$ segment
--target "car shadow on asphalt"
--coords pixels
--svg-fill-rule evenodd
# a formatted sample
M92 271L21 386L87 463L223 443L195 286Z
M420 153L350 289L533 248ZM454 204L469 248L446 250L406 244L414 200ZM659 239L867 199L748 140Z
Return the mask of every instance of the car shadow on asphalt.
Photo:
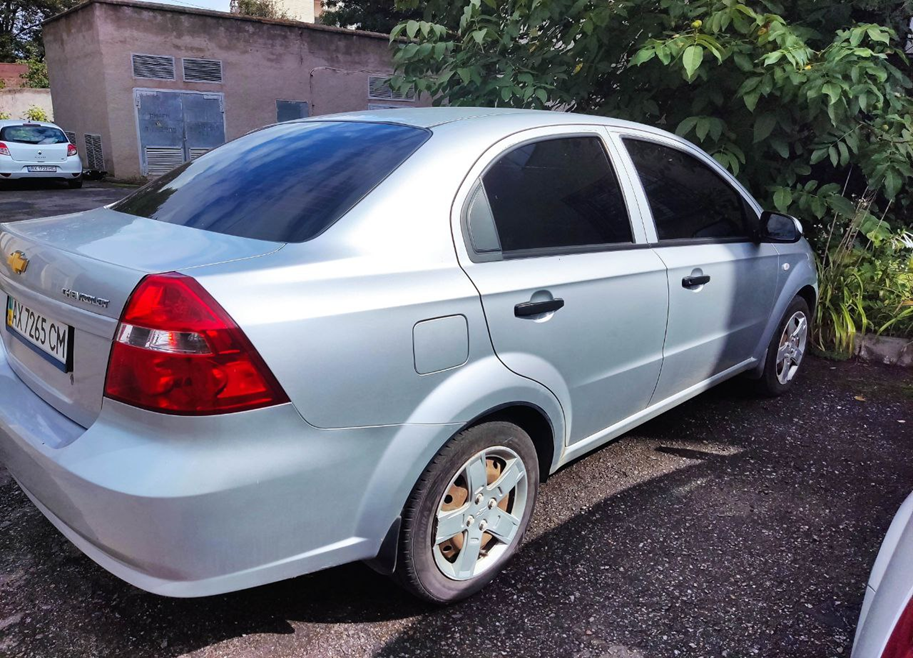
M760 401L749 394L744 382L733 380L669 412L555 474L542 488L536 526L513 561L491 586L469 600L444 609L421 603L360 563L246 591L202 599L180 600L155 596L125 585L72 550L70 561L54 566L54 579L71 567L89 578L84 596L105 603L105 619L92 625L93 646L110 647L103 655L124 655L121 638L165 638L165 642L131 648L129 655L171 657L251 634L298 635L302 644L311 641L310 625L395 623L376 655L567 655L650 656L674 654L717 655L834 655L848 647L871 560L893 510L913 477L913 468L904 464L898 484L851 452L850 437L873 419L857 419L845 441L832 432L808 437L795 423L814 387L790 398ZM897 463L909 447L894 439L879 447L879 459ZM27 538L35 563L54 562L53 550ZM16 587L41 586L28 580L49 575L37 570ZM80 604L71 586L65 607ZM45 535L45 524L29 523L35 533ZM825 450L837 467L821 466ZM825 420L811 417L811 428Z

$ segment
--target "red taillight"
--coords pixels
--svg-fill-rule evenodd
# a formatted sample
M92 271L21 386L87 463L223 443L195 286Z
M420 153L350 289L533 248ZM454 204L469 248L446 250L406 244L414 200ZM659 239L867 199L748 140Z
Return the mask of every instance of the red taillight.
M176 273L146 276L131 295L117 329L110 357L105 387L105 396L124 403L158 412L185 415L209 415L255 409L289 402L286 394L242 331L222 307L192 278Z
M0 156L10 156L11 158L11 154L8 147L5 143L0 142Z
M67 157L69 157L76 156L78 153L77 148L74 144L70 143L69 142L67 149Z
M913 658L913 597L907 603L905 610L901 615L896 624L882 654L881 658Z

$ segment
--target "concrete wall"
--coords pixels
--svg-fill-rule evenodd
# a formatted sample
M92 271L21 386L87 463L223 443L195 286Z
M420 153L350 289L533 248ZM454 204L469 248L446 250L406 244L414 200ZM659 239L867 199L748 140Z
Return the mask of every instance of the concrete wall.
M8 63L0 63L0 87L8 89L21 87L23 82L21 76L28 72L28 66L24 64Z
M276 121L276 100L308 101L312 115L367 109L369 74L387 75L392 69L386 36L314 25L267 20L166 6L139 4L109 0L98 0L66 13L46 24L44 30L52 92L59 120L80 133L93 132L102 133L108 172L124 179L141 176L133 91L137 88L218 92L224 94L226 136L229 140ZM178 81L133 79L132 53L174 56ZM218 58L223 64L223 84L195 83L181 81L180 64L181 57Z
M5 114L14 119L25 118L26 111L33 106L43 109L53 121L53 109L50 89L15 88L17 89L0 89L0 115Z
M76 132L76 145L86 166L85 134L101 134L106 167L110 171L114 164L110 151L107 147L111 140L108 116L108 90L106 84L106 75L97 29L99 6L91 4L67 14L65 20L54 21L43 30L47 65L56 121L64 130Z

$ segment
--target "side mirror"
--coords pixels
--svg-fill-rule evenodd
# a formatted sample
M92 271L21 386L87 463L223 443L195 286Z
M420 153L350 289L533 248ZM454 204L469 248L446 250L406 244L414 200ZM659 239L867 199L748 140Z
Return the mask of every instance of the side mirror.
M760 217L759 226L759 237L761 242L780 243L793 243L797 242L802 238L803 232L800 222L795 218L791 216L771 211L764 211Z

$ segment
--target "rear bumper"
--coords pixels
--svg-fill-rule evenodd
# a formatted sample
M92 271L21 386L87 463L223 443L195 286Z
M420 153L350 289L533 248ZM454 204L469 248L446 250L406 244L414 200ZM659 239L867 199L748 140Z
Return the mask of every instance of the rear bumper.
M419 471L453 430L451 426L405 426L320 431L308 425L290 405L219 417L189 418L163 416L107 401L97 421L87 430L75 424L35 395L13 372L0 343L0 460L46 517L83 552L114 575L149 592L178 597L203 596L252 587L376 555L389 526L399 514Z
M8 157L0 157L0 180L10 180L28 178L52 178L73 180L78 179L82 172L82 164L80 157L69 157L65 162L43 163L32 163L15 161ZM28 166L56 166L56 172L28 172Z

